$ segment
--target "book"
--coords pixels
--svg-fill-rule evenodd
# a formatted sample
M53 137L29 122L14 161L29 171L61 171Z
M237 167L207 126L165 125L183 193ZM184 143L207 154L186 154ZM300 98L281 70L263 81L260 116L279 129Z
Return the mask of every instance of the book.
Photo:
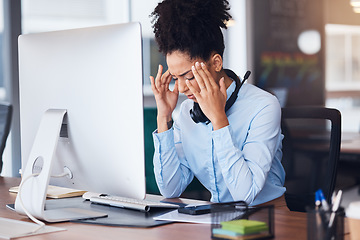
M264 231L268 231L268 227L266 223L261 221L242 219L238 219L240 220L233 220L229 221L221 222L222 229L225 230L231 231L242 235L257 233Z
M50 185L49 184L47 191L47 197L50 198L58 199L61 198L76 197L81 196L87 191L69 188L61 187ZM9 192L11 192L18 193L19 187L20 186L16 186L11 188L10 187Z

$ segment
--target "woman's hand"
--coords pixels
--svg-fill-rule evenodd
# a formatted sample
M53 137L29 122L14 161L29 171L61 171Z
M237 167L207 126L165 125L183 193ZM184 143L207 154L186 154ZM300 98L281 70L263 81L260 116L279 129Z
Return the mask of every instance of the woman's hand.
M196 98L203 112L208 118L212 123L214 131L228 125L229 123L225 112L225 108L227 97L226 88L224 78L221 78L217 84L214 79L208 70L205 64L196 62L194 67L192 67L192 71L196 80L200 90L198 92L189 80L186 81L187 85Z
M150 75L151 87L155 97L157 108L157 115L158 131L159 133L168 130L168 124L171 120L172 113L176 106L179 94L177 80L175 84L173 91L169 90L169 85L172 79L172 77L168 71L162 74L163 66L159 64L158 72L155 79Z

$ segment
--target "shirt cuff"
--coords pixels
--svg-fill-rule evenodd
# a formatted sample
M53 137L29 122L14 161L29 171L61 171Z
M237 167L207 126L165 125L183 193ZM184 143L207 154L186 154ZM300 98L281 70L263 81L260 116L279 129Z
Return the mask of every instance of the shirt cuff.
M153 133L153 138L155 147L155 151L161 152L160 151L160 145L162 151L166 151L174 147L174 133L173 128L170 129L161 133L158 133L156 129Z
M217 152L220 153L233 146L232 133L232 129L229 125L217 130L216 130L212 132L212 137L214 142L214 146Z

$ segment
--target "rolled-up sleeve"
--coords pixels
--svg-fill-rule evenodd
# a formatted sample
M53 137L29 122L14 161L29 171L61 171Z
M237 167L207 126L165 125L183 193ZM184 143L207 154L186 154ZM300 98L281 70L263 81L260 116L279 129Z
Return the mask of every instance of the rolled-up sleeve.
M170 130L161 133L153 132L153 137L155 150L153 159L155 178L160 192L163 196L168 198L179 197L181 194L192 180L193 179L193 175L186 164L186 161L182 155L177 153L177 149L181 148L181 143L180 139L176 140L174 138L174 129L168 129Z

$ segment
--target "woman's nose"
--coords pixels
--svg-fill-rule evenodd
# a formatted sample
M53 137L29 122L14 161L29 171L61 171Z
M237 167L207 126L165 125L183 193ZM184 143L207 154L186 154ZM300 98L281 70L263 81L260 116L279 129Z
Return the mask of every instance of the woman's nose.
M177 80L178 82L178 89L180 93L183 93L187 91L188 89L187 85L186 84L185 80L181 80L179 79Z

